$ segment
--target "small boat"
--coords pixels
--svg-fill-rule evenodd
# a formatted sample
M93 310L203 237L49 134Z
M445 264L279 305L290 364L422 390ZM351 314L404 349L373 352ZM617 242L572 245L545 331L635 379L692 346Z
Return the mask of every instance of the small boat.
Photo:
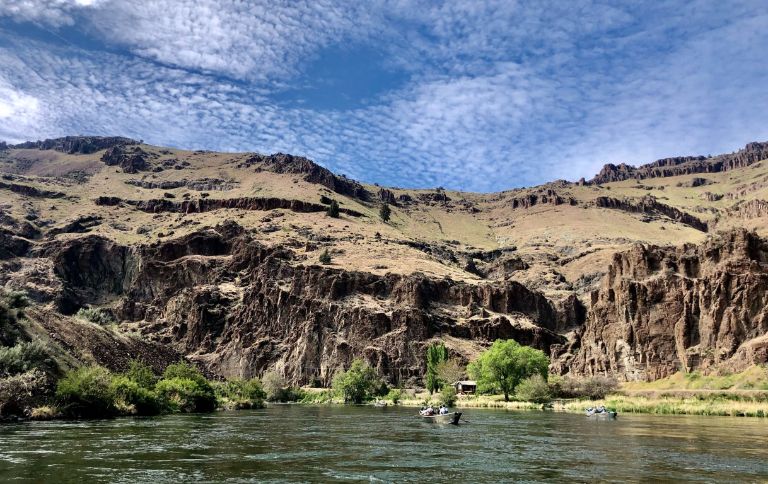
M611 411L604 409L594 409L590 408L586 410L586 415L588 418L607 419L616 419L618 415L616 411Z
M458 425L463 412L454 412L446 414L433 414L431 415L420 412L420 417L430 422L451 424L454 425Z

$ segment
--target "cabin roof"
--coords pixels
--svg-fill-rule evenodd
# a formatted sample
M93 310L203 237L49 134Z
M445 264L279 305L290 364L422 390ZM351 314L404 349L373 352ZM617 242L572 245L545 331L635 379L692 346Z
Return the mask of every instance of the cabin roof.
M477 385L476 381L470 380L463 380L465 381L459 381L453 383L455 384L453 385L460 384L463 386L475 386Z

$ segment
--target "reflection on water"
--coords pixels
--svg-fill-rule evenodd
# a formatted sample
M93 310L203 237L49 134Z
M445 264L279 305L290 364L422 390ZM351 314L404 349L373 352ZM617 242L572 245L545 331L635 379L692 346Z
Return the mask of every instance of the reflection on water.
M17 480L64 482L103 481L115 482L298 481L468 481L604 481L693 480L717 482L730 481L762 481L768 479L768 421L761 419L623 415L616 421L592 420L578 415L534 412L512 412L470 409L465 413L469 422L458 427L421 421L409 408L273 406L264 410L83 422L35 422L0 426L0 481Z

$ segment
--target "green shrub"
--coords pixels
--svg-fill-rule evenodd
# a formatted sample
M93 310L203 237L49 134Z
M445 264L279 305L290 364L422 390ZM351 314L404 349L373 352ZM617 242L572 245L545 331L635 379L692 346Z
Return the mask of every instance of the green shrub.
M339 372L334 379L333 384L334 390L343 398L345 403L352 403L359 404L371 399L376 395L377 390L381 388L380 382L375 370L359 359L355 359L352 363L351 367L346 371Z
M0 347L0 377L13 375L26 372L35 369L46 371L52 368L54 364L52 359L48 355L45 345L38 341L22 342L10 347Z
M321 254L319 257L319 262L324 265L326 265L331 264L332 260L332 258L327 248Z
M541 375L537 374L522 380L516 388L516 397L518 400L537 403L547 403L551 401L552 395L548 384Z
M153 389L157 381L157 378L150 366L138 360L131 360L128 370L124 374L127 378L136 383L141 387L147 389Z
M114 405L118 412L123 414L138 415L158 415L163 409L163 405L157 393L151 389L142 386L137 382L125 375L117 375L112 378L111 386L114 397Z
M446 384L445 386L444 384L440 393L440 402L446 406L451 407L455 405L457 398L457 394L456 389L452 385Z
M214 382L213 385L219 406L228 409L238 409L259 408L263 407L266 395L259 380L254 378L249 380L237 379L229 380L218 382Z
M165 406L172 412L183 412L187 413L198 412L209 412L215 410L216 406L216 397L212 387L206 380L204 385L198 381L187 378L164 378L158 382L155 388L158 395Z
M385 398L391 401L395 405L399 403L402 398L404 392L400 389L394 388L396 389L391 389Z
M114 390L112 386L112 375L107 369L97 366L77 368L69 372L58 382L56 395L64 403L63 412L68 416L93 418L113 416L116 412Z
M267 401L274 402L293 402L300 401L305 397L305 393L301 388L289 386L286 380L275 371L268 371L263 375L261 380Z
M115 320L110 311L100 308L80 308L75 316L78 318L103 326L115 323Z
M332 200L326 212L329 217L335 218L339 218L340 214L340 208L338 203L336 200Z
M303 396L300 401L301 403L308 404L327 404L333 402L333 392L328 390L322 390L320 391L314 391L304 392Z

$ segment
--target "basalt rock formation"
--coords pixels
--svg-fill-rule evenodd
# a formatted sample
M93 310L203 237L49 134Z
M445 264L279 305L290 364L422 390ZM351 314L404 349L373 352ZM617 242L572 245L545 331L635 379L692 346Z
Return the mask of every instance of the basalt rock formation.
M570 346L554 348L561 359L557 364L558 369L578 374L611 374L627 380L652 380L668 376L675 372L726 366L733 370L741 370L750 364L768 361L768 243L753 233L741 230L721 234L698 246L688 245L677 247L636 246L632 251L615 255L599 289L591 294L591 306L586 323Z
M415 383L423 372L425 343L435 337L451 337L460 353L462 340L468 344L510 338L547 350L552 344L563 344L566 340L556 332L559 328L582 321L570 321L585 313L577 298L559 307L540 294L514 281L475 285L445 279L434 280L421 275L377 275L315 266L293 266L294 255L290 250L264 247L234 222L154 246L126 247L97 236L74 239L62 244L46 243L37 248L34 256L49 260L62 289L55 302L60 312L70 315L81 307L111 303L118 320L138 323L145 338L193 356L219 375L251 377L277 365L293 382L306 383L319 380L328 384L336 371L361 355L392 381Z
M590 183L598 184L633 179L657 178L702 173L713 173L731 170L748 166L756 162L768 158L768 143L753 142L746 145L746 147L734 153L710 157L699 156L691 157L677 157L658 160L652 163L636 167L625 164L606 164Z
M88 154L121 145L134 145L139 143L138 141L122 137L75 136L69 136L61 138L49 139L41 141L32 141L9 146L12 148L21 149L53 150L71 154Z
M650 216L663 216L706 233L708 230L708 224L694 216L670 206L664 204L657 201L655 197L648 195L638 200L620 200L615 198L602 196L595 199L595 205L598 207L646 214Z

